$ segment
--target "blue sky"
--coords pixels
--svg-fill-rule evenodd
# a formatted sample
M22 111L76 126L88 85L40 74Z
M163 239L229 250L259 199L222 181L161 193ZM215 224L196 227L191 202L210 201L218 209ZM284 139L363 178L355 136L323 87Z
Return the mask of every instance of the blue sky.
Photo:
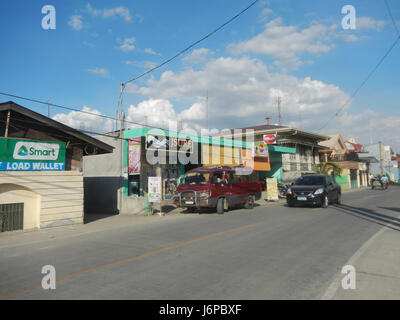
M340 108L394 41L397 35L389 16L383 0L326 1L262 0L232 23L184 55L127 88L124 97L124 106L128 119L166 127L168 120L181 120L183 126L199 130L209 124L210 128L222 129L263 123L266 115L273 116L273 122L277 122L276 97L281 95L283 123L315 132ZM1 0L0 34L2 43L0 66L0 91L52 102L115 117L119 93L119 83L134 77L168 58L220 25L252 2L246 0L161 1L101 1L37 1ZM400 151L400 112L398 106L399 89L400 45L398 45L347 108L324 129L322 133L341 133L345 138L354 137L362 143L382 141ZM53 108L51 116L70 125L100 132L112 128L112 124L89 116ZM356 30L342 30L342 6L352 4L356 10ZM49 4L56 8L56 30L42 30L42 7ZM400 26L400 2L389 0L393 15ZM15 101L36 111L46 113L47 107L14 99ZM205 109L207 91L209 99L209 117L207 122ZM2 96L1 102L12 99Z

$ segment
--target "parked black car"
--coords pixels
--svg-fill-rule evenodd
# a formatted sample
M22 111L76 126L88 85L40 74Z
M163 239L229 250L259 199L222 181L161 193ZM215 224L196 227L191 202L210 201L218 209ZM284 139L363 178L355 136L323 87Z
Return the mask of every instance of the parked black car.
M341 188L330 175L316 174L312 174L308 175L305 175L297 179L289 189L286 197L288 206L292 207L296 204L300 204L317 205L326 208L331 203L341 203Z

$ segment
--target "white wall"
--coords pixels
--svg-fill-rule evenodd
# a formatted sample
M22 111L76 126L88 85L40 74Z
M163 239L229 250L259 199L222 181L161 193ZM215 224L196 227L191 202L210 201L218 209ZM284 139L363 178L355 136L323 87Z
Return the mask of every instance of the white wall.
M24 206L24 219L28 224L24 225L24 229L52 227L73 224L83 223L84 214L83 205L83 177L81 172L77 171L38 171L12 172L2 171L0 174L0 203L24 202L28 204ZM39 213L34 210L35 205L31 203L38 203L38 209Z

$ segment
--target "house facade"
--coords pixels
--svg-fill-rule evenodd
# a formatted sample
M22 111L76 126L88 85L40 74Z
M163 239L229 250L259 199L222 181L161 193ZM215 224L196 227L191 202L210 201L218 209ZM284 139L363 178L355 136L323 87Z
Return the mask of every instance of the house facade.
M340 134L333 134L335 135L330 135L328 140L320 142L320 146L325 147L319 150L321 162L327 162L336 164L341 170L341 175L334 178L341 186L342 190L345 190L362 187L367 187L369 182L368 175L369 177L369 159L363 159L359 157L360 154L363 150L363 146L357 143L353 140L352 142L344 141Z
M255 143L267 139L269 152L271 165L271 170L259 172L260 178L276 178L279 183L289 184L302 175L313 172L314 166L320 162L318 151L320 147L319 142L328 139L327 136L294 128L283 126L270 125L268 121L266 125L262 125L231 130L230 132L223 132L217 135L237 139L248 140L248 136L253 135ZM268 139L271 135L273 138L270 142Z
M22 106L10 101L0 104L0 130L3 134L0 139L0 231L25 230L60 226L74 224L80 224L84 222L84 192L82 168L83 157L95 154L103 154L112 152L112 147L94 138Z

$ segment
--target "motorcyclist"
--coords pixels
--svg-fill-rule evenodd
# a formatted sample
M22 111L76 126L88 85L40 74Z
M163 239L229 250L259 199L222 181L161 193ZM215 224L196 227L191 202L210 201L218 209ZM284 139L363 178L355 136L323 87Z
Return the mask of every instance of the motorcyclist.
M374 175L371 173L369 177L370 181L370 182L371 187L373 183L376 179L375 175Z
M382 187L383 187L387 188L389 183L389 179L388 178L386 175L383 175L380 180L382 185Z

